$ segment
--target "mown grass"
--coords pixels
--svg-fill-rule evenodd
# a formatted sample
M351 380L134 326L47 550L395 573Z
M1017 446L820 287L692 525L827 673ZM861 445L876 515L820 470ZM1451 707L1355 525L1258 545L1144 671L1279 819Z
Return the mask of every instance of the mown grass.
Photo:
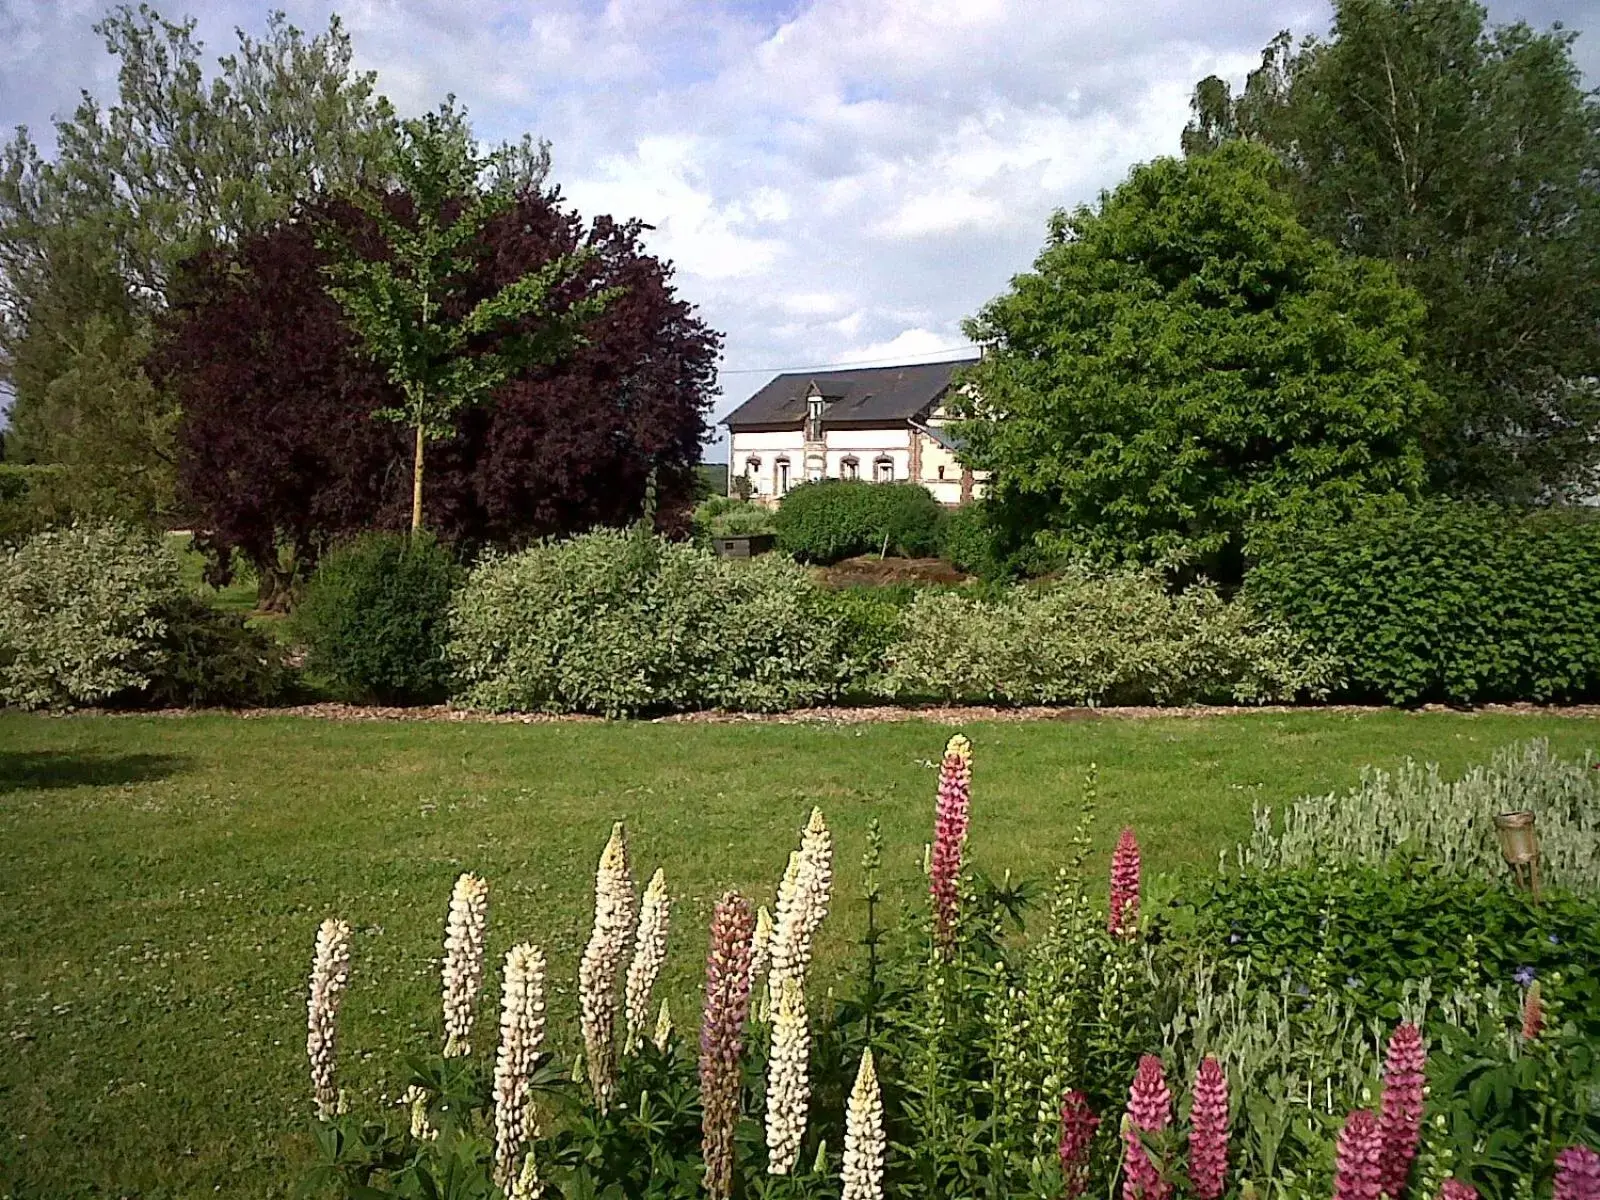
M638 877L664 864L677 906L666 987L683 1024L693 1022L706 916L716 893L735 885L766 902L810 805L821 804L838 837L837 901L818 960L825 976L860 929L859 864L868 818L878 816L889 840L886 867L896 905L917 899L938 754L949 729L914 721L868 727L636 724L335 724L288 717L52 718L0 713L0 1163L0 1196L289 1196L307 1162L303 983L316 922L336 912L354 925L354 982L345 1008L343 1082L366 1098L395 1091L401 1054L438 1036L436 957L450 882L464 868L484 872L492 887L490 955L531 937L551 952L556 1027L570 1036L575 962L587 929L594 864L612 819L628 821ZM1214 868L1218 852L1248 831L1251 804L1350 785L1364 763L1428 757L1455 771L1513 739L1545 734L1566 753L1600 744L1592 721L1548 716L1312 713L978 725L973 837L979 865L1044 879L1067 845L1088 763L1099 763L1101 851L1124 821L1138 827L1150 869L1172 880ZM497 972L491 972L478 1040L488 1047Z

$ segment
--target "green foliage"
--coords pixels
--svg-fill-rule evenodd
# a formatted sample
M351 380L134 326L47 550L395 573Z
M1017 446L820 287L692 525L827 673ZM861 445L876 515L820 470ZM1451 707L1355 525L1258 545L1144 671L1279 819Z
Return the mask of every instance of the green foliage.
M479 159L471 143L458 137L447 112L403 122L392 166L409 212L394 212L389 197L366 189L352 193L356 203L378 227L383 248L377 253L351 245L331 223L323 234L324 248L334 256L328 289L366 351L403 395L401 406L376 410L373 416L405 425L415 431L413 528L421 527L424 442L452 436L461 410L486 401L497 387L536 364L550 362L578 340L581 329L619 293L584 286L578 271L593 251L563 254L480 297L467 296L474 240L489 222L512 205L514 196L481 183L495 168L495 159Z
M466 704L491 710L596 712L611 716L699 708L777 710L832 697L844 681L840 628L818 605L818 590L798 566L772 555L746 562L720 559L702 548L614 531L599 531L562 542L541 543L510 557L489 560L474 570L452 607L450 653Z
M825 480L798 485L783 498L775 520L779 548L805 562L828 564L857 555L886 552L908 557L930 556L937 549L944 510L923 486L907 482L875 483L859 480Z
M70 521L72 513L60 494L61 472L60 467L0 462L0 544L18 541L52 526Z
M1344 512L1366 495L1414 491L1424 478L1419 432L1434 402L1412 354L1423 306L1386 265L1348 257L1297 222L1269 151L1233 142L1212 155L1187 161L1162 159L1138 168L1098 206L1058 217L1034 267L967 325L968 335L991 351L966 374L974 389L959 402L972 466L994 471L991 499L1014 543L1065 541L1097 557L1148 563L1189 557L1225 579L1237 577L1246 530L1252 522L1308 512Z
M248 625L242 614L221 612L200 597L186 594L169 605L163 613L165 631L160 644L161 665L142 698L145 702L162 707L217 707L240 708L268 705L282 697L291 685L292 674L286 663L283 647L270 633Z
M910 587L848 587L835 590L821 589L817 598L818 607L838 624L842 641L840 654L845 677L851 681L852 690L873 697L882 696L884 687L881 674L886 657L902 635L904 613L916 590Z
M702 543L712 538L774 533L774 512L766 506L732 497L713 496L701 502L696 508L693 517L693 529L696 540Z
M939 556L959 569L986 579L995 579L1006 573L1008 565L1003 551L1001 531L997 528L995 514L984 501L976 501L947 514L940 527Z
M449 605L463 574L448 550L426 534L402 535L369 534L331 552L321 561L291 619L294 633L306 646L306 667L349 697L392 703L422 702L441 698L451 678L445 653Z
M0 551L0 700L27 708L65 708L104 701L146 687L162 668L167 611L182 594L177 564L159 537L124 526L75 524L68 528L37 534L16 548Z
M1259 702L1325 692L1333 680L1328 662L1299 637L1263 617L1248 603L1224 601L1213 588L1199 585L1174 596L1155 572L1124 570L1105 572L1075 566L1050 583L1013 587L993 597L952 592L922 592L902 619L904 634L887 655L887 683L894 695L1022 704L1176 704L1209 701Z
M1573 53L1575 30L1535 31L1521 21L1489 29L1484 7L1473 0L1337 0L1331 32L1293 46L1287 32L1271 42L1238 98L1215 76L1198 85L1185 147L1204 154L1226 139L1245 137L1278 152L1302 222L1346 251L1386 260L1427 303L1420 344L1426 376L1445 403L1433 411L1425 440L1434 485L1452 493L1522 500L1561 490L1588 491L1600 405L1593 368L1600 346L1600 197L1592 183L1600 157L1600 99L1588 90Z
M1347 681L1346 695L1394 702L1580 699L1600 693L1600 521L1586 509L1519 511L1443 502L1413 506L1378 506L1347 521L1292 527L1262 539L1245 590L1259 605L1339 661Z

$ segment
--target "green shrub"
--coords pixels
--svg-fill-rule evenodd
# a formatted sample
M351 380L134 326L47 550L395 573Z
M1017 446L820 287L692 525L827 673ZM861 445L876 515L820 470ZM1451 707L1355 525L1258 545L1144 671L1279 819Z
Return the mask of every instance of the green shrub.
M331 552L319 565L291 619L294 634L306 646L306 669L351 698L389 703L426 702L446 695L450 676L445 651L448 611L452 593L461 580L461 570L448 551L428 535L369 534Z
M1000 545L999 534L993 524L993 513L982 501L964 506L948 514L940 529L939 556L959 569L986 579L994 579L1005 573L1006 566Z
M909 557L927 556L937 551L944 510L924 487L910 483L870 483L863 481L827 480L800 485L785 496L775 517L779 548L802 561L826 565L852 556L883 551Z
M50 465L0 463L0 543L16 542L44 530L71 521L71 513L61 494L62 468Z
M243 615L218 611L197 595L182 596L166 610L161 662L144 695L148 702L161 707L217 707L240 708L267 705L279 700L289 688L291 677L282 646L270 634L247 625Z
M724 560L699 547L614 531L599 531L568 540L539 544L515 555L489 561L473 570L452 609L450 652L466 705L492 710L582 711L614 716L699 708L778 710L833 696L845 679L840 622L826 611L805 570L775 555L748 561Z
M158 536L126 526L79 524L35 535L16 548L0 552L0 699L24 707L68 707L99 702L146 687L161 667L167 610L183 595L176 562Z
M1494 700L1573 700L1600 697L1600 513L1573 509L1526 512L1451 503L1379 508L1341 524L1285 530L1259 540L1257 561L1247 576L1246 591L1258 603L1341 663L1349 697L1404 703L1437 700L1466 703Z
M704 501L695 510L693 525L695 539L703 543L713 538L769 534L774 532L774 511L763 505L730 497L719 496Z
M881 674L886 656L901 634L904 613L917 589L910 586L852 587L833 590L821 589L817 598L821 608L838 622L842 642L841 657L845 674L856 691L880 695L882 688Z
M1249 604L1225 601L1211 588L1196 587L1173 596L1156 573L1129 570L1098 573L1077 566L1048 584L1012 586L997 597L945 591L920 593L904 616L904 634L888 654L888 686L899 696L1037 704L1169 704L1208 701L1256 702L1320 694L1331 684L1329 664L1284 628L1263 619Z

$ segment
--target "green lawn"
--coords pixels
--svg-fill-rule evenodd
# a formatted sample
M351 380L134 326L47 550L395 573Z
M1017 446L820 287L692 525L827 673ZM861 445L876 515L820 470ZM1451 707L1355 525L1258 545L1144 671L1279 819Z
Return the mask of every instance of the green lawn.
M879 816L889 837L888 870L900 898L917 894L939 750L950 730L917 722L865 727L637 724L331 724L293 718L53 718L0 713L0 1197L288 1195L307 1156L303 982L316 922L338 912L356 928L353 985L345 1008L345 1082L368 1095L395 1089L398 1054L436 1036L436 953L450 882L464 868L484 872L492 885L491 953L532 937L551 953L557 1028L569 1030L576 957L586 932L592 871L612 819L628 820L638 877L663 864L677 902L667 985L688 1023L710 901L731 884L767 901L809 806L820 803L838 837L838 885L821 959L824 973L859 926L859 861L868 817ZM1154 872L1206 871L1249 824L1250 803L1350 785L1362 763L1431 757L1453 771L1515 738L1547 734L1565 752L1600 744L1593 722L1539 715L1305 714L977 725L973 838L980 864L1045 877L1068 840L1086 764L1100 764L1102 852L1122 822L1135 824ZM478 1041L488 1044L493 1024L484 1005Z

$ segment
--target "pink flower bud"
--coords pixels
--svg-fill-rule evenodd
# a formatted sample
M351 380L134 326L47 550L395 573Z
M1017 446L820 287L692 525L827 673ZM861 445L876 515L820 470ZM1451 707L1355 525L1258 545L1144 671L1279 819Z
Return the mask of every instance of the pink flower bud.
M1193 1191L1198 1200L1217 1200L1223 1193L1226 1178L1228 1150L1228 1098L1227 1081L1220 1065L1214 1057L1208 1055L1202 1060L1195 1080L1191 1113L1190 1156L1190 1177Z
M1336 1146L1334 1200L1377 1200L1383 1189L1383 1142L1378 1120L1370 1110L1354 1110L1349 1114Z
M1600 1153L1586 1146L1574 1146L1563 1150L1556 1157L1556 1171L1553 1200L1600 1200Z
M1121 833L1113 855L1110 876L1110 898L1108 931L1116 936L1129 939L1136 937L1139 921L1140 889L1140 850L1132 828L1126 826Z
M1101 1119L1090 1109L1086 1096L1078 1090L1069 1090L1063 1094L1060 1111L1061 1132L1058 1151L1067 1200L1075 1200L1087 1189L1089 1158L1092 1143Z
M1388 1042L1380 1122L1383 1146L1381 1183L1384 1191L1393 1200L1398 1200L1403 1194L1417 1150L1421 1130L1426 1053L1419 1030L1414 1024L1407 1022L1398 1026Z

